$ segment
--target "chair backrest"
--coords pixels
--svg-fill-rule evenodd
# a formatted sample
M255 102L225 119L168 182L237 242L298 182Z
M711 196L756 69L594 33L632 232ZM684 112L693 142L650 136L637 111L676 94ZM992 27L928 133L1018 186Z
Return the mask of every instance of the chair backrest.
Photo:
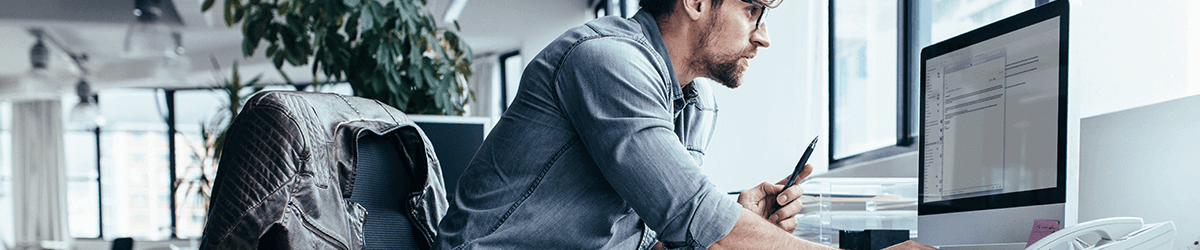
M366 249L429 249L423 244L418 244L412 222L403 212L408 210L404 198L409 193L413 175L408 170L412 168L407 156L399 154L400 150L393 142L375 135L368 134L358 139L358 161L352 196L346 200L362 205L368 212L363 228Z
M231 126L214 183L210 209L201 243L201 249L321 248L319 244L348 249L427 249L436 235L436 226L447 207L442 175L432 144L416 124L401 112L378 101L357 97L295 91L268 91L257 94L249 100Z

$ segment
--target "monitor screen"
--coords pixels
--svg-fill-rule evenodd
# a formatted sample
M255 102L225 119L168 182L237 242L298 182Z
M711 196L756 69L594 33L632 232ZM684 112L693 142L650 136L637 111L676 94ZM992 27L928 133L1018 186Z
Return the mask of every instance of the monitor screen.
M921 88L920 187L919 214L924 215L1061 203L1065 202L1066 158L1066 1L1061 2L1042 6L925 48L921 58Z

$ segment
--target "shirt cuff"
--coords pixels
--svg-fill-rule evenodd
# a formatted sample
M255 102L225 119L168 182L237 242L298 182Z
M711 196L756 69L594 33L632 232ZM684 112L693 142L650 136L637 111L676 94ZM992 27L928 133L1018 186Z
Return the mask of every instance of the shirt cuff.
M734 201L725 197L725 195L719 192L710 185L707 189L707 194L702 197L692 223L689 229L694 237L693 242L697 244L695 249L706 249L713 244L729 234L739 218L743 207Z

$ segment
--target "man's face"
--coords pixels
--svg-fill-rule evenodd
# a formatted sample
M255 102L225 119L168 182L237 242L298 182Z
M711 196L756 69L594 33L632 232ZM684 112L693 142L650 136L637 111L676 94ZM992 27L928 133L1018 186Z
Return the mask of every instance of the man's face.
M768 47L770 42L766 30L766 24L759 24L759 18L765 10L764 6L737 0L727 0L716 8L714 15L709 15L708 23L699 31L700 37L693 51L694 58L689 64L695 70L699 70L703 76L714 80L732 89L741 85L742 75L749 65L748 59L755 57L758 47Z

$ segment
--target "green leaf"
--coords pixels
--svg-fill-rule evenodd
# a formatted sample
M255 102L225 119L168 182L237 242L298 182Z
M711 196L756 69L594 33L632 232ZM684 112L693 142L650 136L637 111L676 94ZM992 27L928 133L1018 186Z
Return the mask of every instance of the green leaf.
M307 63L307 56L300 50L288 50L286 58L289 64L295 66L299 66L303 65Z
M215 1L216 0L205 0L202 2L201 9L201 13L206 12L214 5Z
M247 57L252 56L254 50L258 41L256 40L253 41L249 39L243 39L242 46L242 51L244 56Z
M382 44L376 45L375 50L372 54L374 61L376 65L386 65L386 61L389 56L389 52L388 47L386 43Z
M359 6L362 2L362 0L343 0L343 4L349 8L358 8Z
M273 57L274 55L278 50L278 44L272 43L270 43L265 52L265 55L268 57Z
M264 19L263 17L269 16L271 12L254 11L243 25L243 33L244 37L242 47L244 56L252 56L264 34L268 34L268 25L269 19Z
M272 59L272 63L273 62L275 67L277 68L281 68L284 62L285 56L282 54L284 53L278 53L280 54L276 54Z
M241 0L225 0L223 7L223 19L227 27L232 27L237 21L233 15L236 3Z
M372 30L381 25L383 21L383 14L381 8L382 8L377 1L369 0L367 4L363 5L361 10L359 23L360 22L362 30Z
M355 40L358 36L360 12L352 12L349 16L344 24L343 30L346 34L348 39L351 41Z
M375 20L373 16L375 14L370 10L371 8L369 3L368 5L364 6L362 10L359 12L360 16L358 21L361 26L361 30L370 30L374 29L375 24L374 22Z
M234 0L232 1L234 4L234 8L233 19L235 23L240 20L242 20L243 17L247 8L240 3L240 0Z

